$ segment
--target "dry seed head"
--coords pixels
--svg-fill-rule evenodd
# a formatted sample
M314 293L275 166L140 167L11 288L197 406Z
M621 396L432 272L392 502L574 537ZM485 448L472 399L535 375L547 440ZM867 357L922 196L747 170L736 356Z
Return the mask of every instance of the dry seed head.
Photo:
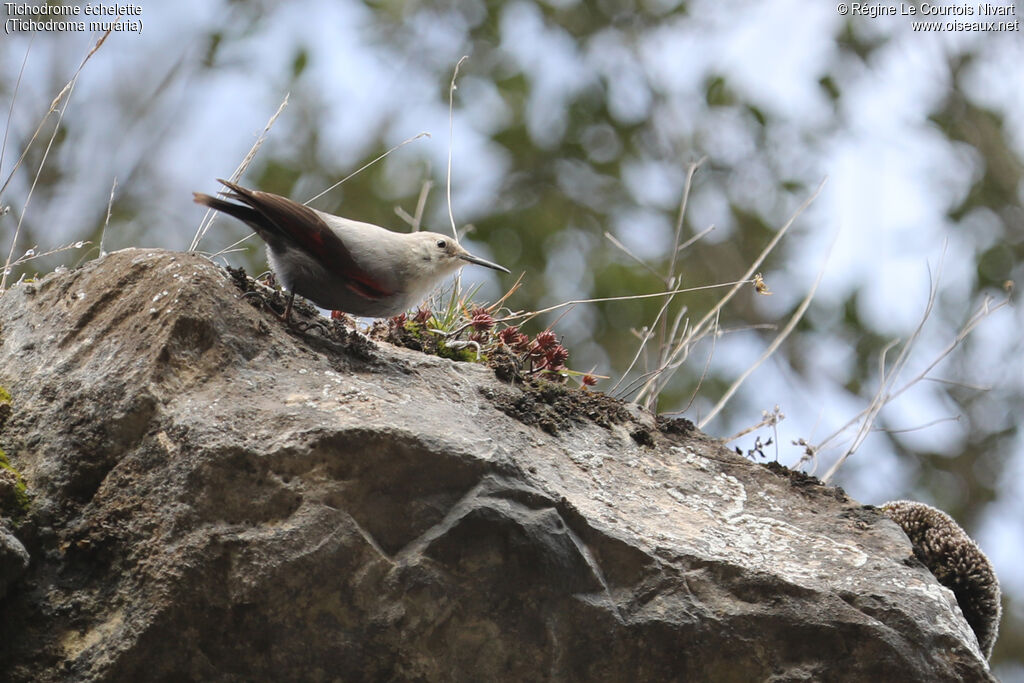
M419 308L414 316L413 320L417 323L422 325L426 323L432 316L432 311L427 308Z
M560 344L557 344L546 351L545 356L548 369L555 371L564 369L564 364L569 356L568 350Z
M476 308L471 311L470 324L473 328L479 332L486 332L494 327L495 321L492 315L485 308Z
M510 326L501 330L498 334L500 341L508 346L513 346L520 335L518 327L514 326Z
M516 352L524 352L528 349L530 340L528 336L520 332L518 326L510 326L500 331L498 335L501 342Z
M552 331L546 331L539 333L535 338L534 343L537 349L546 349L557 343L557 337Z

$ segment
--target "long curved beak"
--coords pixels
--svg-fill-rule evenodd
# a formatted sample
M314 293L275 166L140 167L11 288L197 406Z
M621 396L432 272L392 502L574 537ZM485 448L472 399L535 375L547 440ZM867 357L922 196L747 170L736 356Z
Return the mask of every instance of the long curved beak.
M506 268L497 264L475 256L467 252L463 251L458 257L463 260L474 264L479 265L510 274L510 271Z

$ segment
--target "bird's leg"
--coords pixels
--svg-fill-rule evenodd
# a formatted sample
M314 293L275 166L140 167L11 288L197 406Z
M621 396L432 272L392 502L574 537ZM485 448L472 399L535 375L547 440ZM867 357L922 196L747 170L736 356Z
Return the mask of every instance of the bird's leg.
M242 294L243 299L255 298L261 303L264 308L268 308L272 310L270 303L266 294L257 290L251 290Z
M274 313L275 317L285 322L287 326L292 326L292 322L290 316L293 306L294 292L289 292L284 312L280 314ZM267 295L257 290L253 290L242 294L242 298L254 297L260 300L265 307L273 311L273 308Z
M294 328L301 332L306 332L314 327L320 330L321 334L327 335L327 329L325 325L318 321L306 322L297 320L292 321L290 317L292 312L295 293L289 292L285 310L279 317L289 328Z
M257 277L252 279L252 283L247 285L249 291L245 291L241 294L243 299L250 299L254 298L261 302L264 308L273 309L269 297L274 294L273 288L274 284L273 273L269 271ZM261 280L267 280L270 282L264 282Z
M274 314L288 326L292 326L291 315L295 295L294 291L289 291L284 312L281 314ZM254 290L243 294L244 297L251 295L259 297L265 305L270 306L266 296L261 292ZM266 286L275 285L273 273L271 273L266 276L270 284Z
M295 295L294 291L290 291L288 297L284 313L280 317L287 325L291 325L290 317L293 305L293 302Z

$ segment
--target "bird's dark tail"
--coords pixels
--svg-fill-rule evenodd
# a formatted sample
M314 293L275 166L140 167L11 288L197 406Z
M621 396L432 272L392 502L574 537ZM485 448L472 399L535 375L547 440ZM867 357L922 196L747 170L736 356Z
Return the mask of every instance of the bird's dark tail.
M232 216L244 222L273 248L284 248L308 237L307 232L320 225L325 232L330 232L322 220L313 210L286 198L270 193L251 190L226 180L218 179L227 189L221 193L225 199L200 193L193 193L195 202Z
M260 213L254 209L248 206L233 203L203 193L193 192L194 203L200 204L232 216L250 225L260 222Z
M269 244L278 245L289 237L261 207L260 196L275 196L264 193L257 193L225 180L217 179L229 189L222 193L227 199L196 192L193 193L195 203L204 205L217 211L227 214L244 222ZM234 203L228 200L234 200L242 203Z

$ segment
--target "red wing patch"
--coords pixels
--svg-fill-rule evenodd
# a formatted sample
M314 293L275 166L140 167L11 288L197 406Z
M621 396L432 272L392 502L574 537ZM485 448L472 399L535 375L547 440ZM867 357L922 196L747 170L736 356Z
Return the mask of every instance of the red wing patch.
M380 300L393 294L382 290L371 283L363 282L354 278L348 284L349 288L361 296L373 300Z

